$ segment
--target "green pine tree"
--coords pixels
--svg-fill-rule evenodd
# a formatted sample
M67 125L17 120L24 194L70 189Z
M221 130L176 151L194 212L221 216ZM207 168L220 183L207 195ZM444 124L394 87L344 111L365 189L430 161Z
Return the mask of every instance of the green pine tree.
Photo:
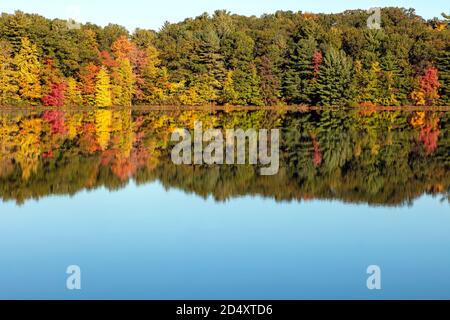
M439 79L441 84L440 93L442 101L448 106L450 103L450 45L444 50L443 50L437 60L437 67L439 71Z
M319 103L323 105L340 105L349 103L352 99L351 82L352 84L352 62L342 50L338 50L334 48L331 48L326 51L323 64L320 70L317 87L317 94L319 99Z
M288 67L283 79L283 91L286 99L289 103L302 104L311 104L313 100L314 84L314 74L313 57L317 47L317 42L312 38L308 38L304 39L300 39L297 43L293 44L289 51L289 62Z

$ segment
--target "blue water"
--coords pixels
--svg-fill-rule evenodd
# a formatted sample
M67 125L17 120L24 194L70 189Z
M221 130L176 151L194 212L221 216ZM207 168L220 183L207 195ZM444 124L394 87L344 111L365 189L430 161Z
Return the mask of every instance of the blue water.
M91 299L95 298L130 299L327 299L335 298L382 299L407 298L450 299L450 205L437 198L422 196L409 207L375 207L323 201L280 203L267 199L246 197L219 203L175 190L166 190L158 183L138 187L132 183L116 193L101 189L81 192L74 197L53 196L19 206L13 202L0 203L0 299ZM81 290L70 291L66 287L66 267L77 264L81 269ZM380 265L382 290L367 290L367 267L371 265Z

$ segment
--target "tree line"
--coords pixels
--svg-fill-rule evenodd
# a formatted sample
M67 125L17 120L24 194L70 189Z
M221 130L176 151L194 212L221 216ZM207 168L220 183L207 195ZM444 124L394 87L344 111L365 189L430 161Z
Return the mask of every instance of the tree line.
M165 23L159 31L137 29L132 33L122 26L112 24L102 27L89 23L74 28L64 20L57 19L51 20L35 14L28 14L18 11L13 14L3 13L0 18L0 105L42 105L58 107L83 105L103 107L139 104L156 105L307 105L394 106L415 105L422 106L450 104L450 32L448 15L428 21L417 15L413 9L385 8L381 11L381 29L371 29L366 25L369 14L363 10L352 10L337 14L318 14L282 11L257 17L246 17L219 10L212 15L205 14L173 24Z

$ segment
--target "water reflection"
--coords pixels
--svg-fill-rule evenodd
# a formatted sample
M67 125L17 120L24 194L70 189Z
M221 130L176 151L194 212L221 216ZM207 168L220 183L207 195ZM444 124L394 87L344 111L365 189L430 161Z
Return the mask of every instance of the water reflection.
M99 109L74 111L55 110L0 113L0 196L3 201L13 200L20 204L29 200L55 195L73 195L80 191L94 189L104 186L110 190L122 189L132 179L139 185L159 181L167 188L175 188L204 197L213 196L216 202L247 195L258 195L281 201L296 201L316 199L331 199L354 203L391 206L408 204L424 194L437 195L445 201L450 200L450 140L449 129L450 113L418 111L410 112L391 111L373 112L351 110L299 112L265 110L243 111L152 111ZM195 121L202 121L205 128L282 129L280 171L276 176L259 176L257 167L248 165L200 166L173 165L170 158L171 147L170 136L175 128L193 128Z

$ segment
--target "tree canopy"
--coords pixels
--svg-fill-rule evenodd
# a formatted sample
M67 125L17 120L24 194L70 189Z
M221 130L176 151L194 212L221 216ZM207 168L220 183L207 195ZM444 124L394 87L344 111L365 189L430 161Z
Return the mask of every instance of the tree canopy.
M381 29L371 29L366 25L370 14L363 10L352 10L337 14L316 14L300 12L280 11L258 17L247 17L220 10L211 15L205 14L173 24L167 23L158 31L138 29L131 33L124 27L113 24L102 27L89 23L73 28L66 21L58 19L51 20L35 14L28 14L18 11L13 14L3 13L0 18L0 105L41 104L56 106L78 104L97 106L100 86L110 91L112 105L149 104L205 105L278 105L295 104L318 105L449 105L450 31L448 15L426 21L415 13L414 9L384 8L381 12Z

